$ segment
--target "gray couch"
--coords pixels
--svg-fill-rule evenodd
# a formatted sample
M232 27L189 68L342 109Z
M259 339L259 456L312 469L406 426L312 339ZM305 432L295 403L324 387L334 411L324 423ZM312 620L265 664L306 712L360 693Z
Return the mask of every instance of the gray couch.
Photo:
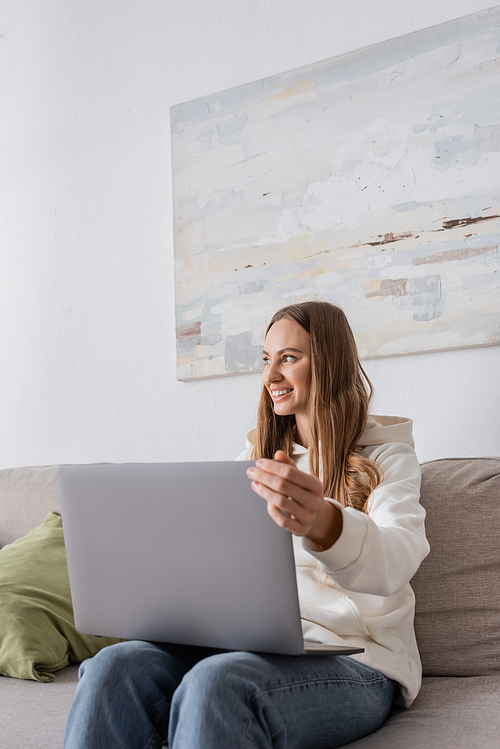
M437 460L423 465L422 502L427 511L426 529L432 550L412 582L418 600L415 626L422 659L424 676L421 693L409 710L395 709L383 727L374 734L351 744L352 749L461 749L498 749L500 745L500 523L500 459L495 458ZM72 665L57 673L54 682L48 684L0 676L0 749L52 749L61 745L65 720L77 681L77 665ZM0 547L11 542L42 522L47 512L58 510L54 467L6 469L0 472Z

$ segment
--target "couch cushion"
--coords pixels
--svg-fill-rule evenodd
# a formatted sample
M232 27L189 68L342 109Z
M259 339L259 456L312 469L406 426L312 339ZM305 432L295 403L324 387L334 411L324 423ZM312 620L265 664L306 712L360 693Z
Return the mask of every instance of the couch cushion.
M66 669L58 673L54 682L46 685L35 681L27 681L0 676L1 732L1 746L10 749L55 749L62 746L64 730L67 716L74 694L78 679L78 666L73 664Z
M55 476L56 466L30 467L13 468L0 470L0 548L25 535L28 531L42 523L48 512L59 512L59 503Z
M411 582L416 595L415 629L425 676L470 676L500 672L500 555L499 550L500 524L500 458L471 458L466 459L443 459L423 464L421 501L427 512L426 531L432 550Z
M405 746L411 749L498 749L500 730L500 675L458 678L452 677L430 677L424 678L420 694L409 709L395 709L381 728L373 734L348 745L350 749L400 749Z

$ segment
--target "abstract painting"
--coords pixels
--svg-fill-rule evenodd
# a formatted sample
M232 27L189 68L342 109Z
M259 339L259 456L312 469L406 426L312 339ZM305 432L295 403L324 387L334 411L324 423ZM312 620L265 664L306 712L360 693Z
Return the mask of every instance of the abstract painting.
M318 299L342 306L355 333L362 359L500 343L500 6L476 14L173 107L171 117L178 379L185 380L260 371L265 328L274 311L286 304Z

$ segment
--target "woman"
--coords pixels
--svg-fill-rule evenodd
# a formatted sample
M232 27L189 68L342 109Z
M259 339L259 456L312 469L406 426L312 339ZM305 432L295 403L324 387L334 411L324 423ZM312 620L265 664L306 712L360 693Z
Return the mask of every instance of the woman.
M232 747L319 749L341 746L377 729L384 722L394 700L408 706L420 689L421 667L413 629L414 597L408 582L429 550L424 531L424 510L419 504L420 468L413 449L410 419L368 416L371 386L359 362L352 332L342 310L328 303L308 302L283 308L273 318L266 332L262 394L259 407L257 429L250 433L247 448L237 459L257 461L247 472L255 493L266 502L272 520L293 534L304 638L328 643L361 646L366 652L355 656L318 656L303 658L131 641L106 648L80 667L80 680L67 723L65 742L66 749L102 747L157 747L168 738L170 749L206 749Z

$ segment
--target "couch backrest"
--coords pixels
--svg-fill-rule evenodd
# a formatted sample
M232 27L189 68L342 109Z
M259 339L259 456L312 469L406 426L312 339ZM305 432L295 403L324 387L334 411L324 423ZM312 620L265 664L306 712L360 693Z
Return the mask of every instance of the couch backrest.
M411 582L416 596L415 629L425 675L454 676L471 676L491 673L500 671L500 458L465 458L436 460L422 465L422 484L421 501L427 512L426 532L432 550Z
M55 477L56 466L26 467L0 470L0 548L24 535L30 530L43 522L44 518L50 511L59 512L59 503Z

